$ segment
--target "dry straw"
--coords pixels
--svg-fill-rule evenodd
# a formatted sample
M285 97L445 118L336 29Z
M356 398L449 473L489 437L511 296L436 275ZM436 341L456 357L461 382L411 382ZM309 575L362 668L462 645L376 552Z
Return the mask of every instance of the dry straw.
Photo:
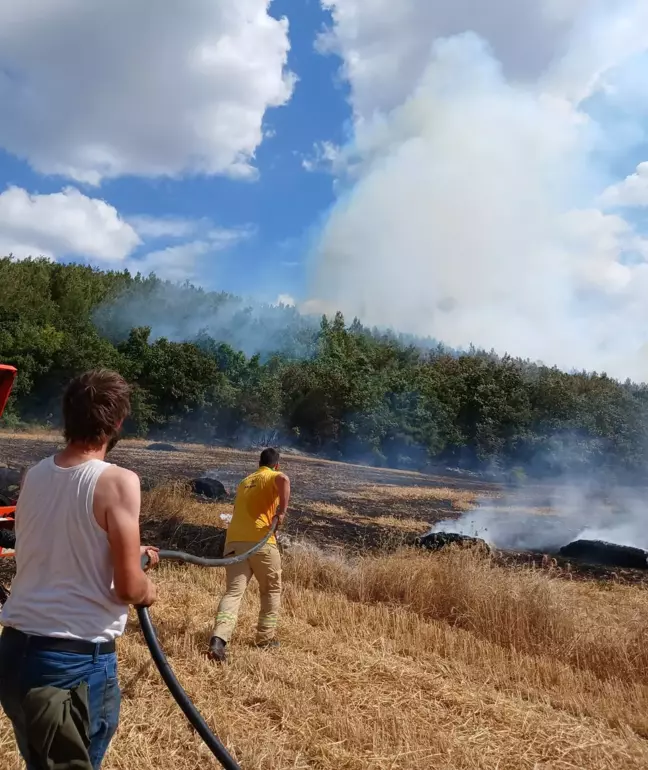
M281 626L282 649L268 654L251 647L258 597L254 588L245 600L228 668L214 668L203 656L223 582L222 571L163 565L156 576L160 598L152 612L163 646L186 689L245 770L607 770L644 770L648 765L648 599L643 589L562 581L545 572L497 567L486 556L464 551L429 554L406 551L355 559L298 543L285 554L284 610ZM105 763L105 770L134 770L143 766L167 770L192 770L214 766L161 682L133 621L119 649L124 697L121 726ZM214 529L229 506L191 503L181 486L146 495L144 516L157 515L152 527L169 542L188 537L196 551L210 552L218 538ZM0 721L0 768L19 768L7 723Z

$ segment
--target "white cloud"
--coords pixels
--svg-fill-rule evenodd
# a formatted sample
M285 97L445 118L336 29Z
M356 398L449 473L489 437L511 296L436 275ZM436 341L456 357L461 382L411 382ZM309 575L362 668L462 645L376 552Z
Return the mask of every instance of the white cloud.
M256 228L253 224L235 228L213 228L208 232L207 237L214 250L224 250L252 237L256 234Z
M581 7L576 10L569 46L563 55L554 62L542 79L542 87L576 102L582 100L605 84L605 75L623 62L644 51L648 45L648 7L643 0L582 0Z
M255 175L252 163L256 149L263 139L263 121L267 108L284 104L291 96L294 78L285 68L289 46L287 22L268 15L269 0L193 0L190 10L184 0L150 3L122 0L100 3L83 0L22 0L18 3L0 3L0 99L5 117L0 123L0 146L29 161L38 172L62 174L78 181L96 184L104 178L130 174L147 176L174 175L190 172L247 177Z
M319 41L321 49L338 52L343 58L345 72L353 88L353 105L357 116L368 120L375 110L388 111L399 105L428 66L432 44L436 40L470 31L486 40L503 66L505 76L517 81L533 82L567 52L569 40L575 27L586 11L592 12L602 5L598 0L507 0L454 0L450 2L432 2L428 0L401 0L397 3L387 0L321 0L322 6L331 11L335 24L334 29L323 35Z
M348 316L358 315L367 322L433 336L455 346L478 345L538 359L567 368L605 369L616 376L648 378L648 244L628 220L600 209L599 195L609 184L607 170L597 165L595 150L611 138L583 110L579 100L607 81L608 71L648 45L648 26L635 27L644 10L638 2L605 3L587 0L563 6L552 0L502 0L488 4L475 0L444 4L418 0L321 0L332 9L335 24L325 43L341 55L350 84L355 126L355 140L340 153L349 175L317 245L309 308L341 307ZM455 34L475 29L488 43L471 33Z
M195 220L172 217L160 217L158 218L146 215L141 215L127 218L129 222L141 237L154 239L163 238L184 238L194 233L201 223Z
M43 256L53 259L64 257L78 257L102 261L119 261L125 259L140 243L140 238L131 225L123 221L114 207L101 200L85 196L75 188L69 187L59 192L50 194L31 194L22 188L10 187L0 194L0 254L12 253L19 258Z
M329 141L322 141L314 144L312 155L302 158L302 166L307 172L322 171L334 171L340 156L340 147Z
M154 273L163 280L176 281L199 281L206 267L206 262L218 253L231 248L249 237L255 232L252 227L230 228L213 228L206 232L203 238L149 252L141 258L129 260L127 266L132 273L140 273L144 275Z
M195 241L151 252L138 260L132 260L128 266L131 272L146 275L154 273L163 280L178 281L191 280L196 276L199 259L210 252L210 244L206 241Z
M602 194L600 199L601 205L607 208L620 207L644 207L648 206L648 162L642 162L637 168L635 173L629 176L621 182L610 186Z
M153 271L162 278L174 281L200 280L209 260L218 253L231 248L254 234L254 227L226 228L215 227L209 220L189 220L174 218L139 216L124 220L114 207L99 199L87 197L75 188L69 187L52 194L31 194L21 188L10 187L0 195L0 256L11 254L18 258L43 256L50 259L78 259L92 263L100 262L107 268L124 268L147 275ZM172 245L148 251L142 257L134 256L135 252L159 239L172 240Z

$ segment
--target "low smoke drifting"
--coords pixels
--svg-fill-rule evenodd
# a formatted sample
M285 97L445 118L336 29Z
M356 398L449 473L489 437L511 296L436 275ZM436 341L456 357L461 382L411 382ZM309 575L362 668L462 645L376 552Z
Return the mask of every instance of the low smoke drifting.
M633 489L621 487L608 488L603 494L600 489L580 483L541 491L536 488L524 488L507 496L502 500L483 499L475 510L467 512L458 519L450 519L440 522L430 529L430 533L452 532L482 539L492 546L499 549L553 553L574 540L596 540L648 550L648 516L645 502Z
M158 282L134 287L111 302L99 307L94 314L94 321L100 332L115 342L124 340L133 327L147 327L151 329L150 341L165 338L173 342L197 341L203 336L226 344L248 356L258 355L263 359L273 354L283 354L289 357L306 358L313 354L314 334L318 330L319 319L300 314L294 306L280 303L273 305L252 301L247 302L227 294L219 294L168 282Z

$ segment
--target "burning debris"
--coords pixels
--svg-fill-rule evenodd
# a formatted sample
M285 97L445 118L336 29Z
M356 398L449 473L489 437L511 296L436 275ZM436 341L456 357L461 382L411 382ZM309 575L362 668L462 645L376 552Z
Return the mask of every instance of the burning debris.
M442 532L431 532L417 539L416 544L421 547L430 550L436 551L452 545L458 545L461 547L476 547L490 552L490 546L482 539L454 533Z
M194 479L192 483L193 490L195 494L209 500L222 500L226 499L228 494L225 486L216 476L217 471L207 471L198 478Z
M555 556L560 559L579 562L584 565L599 566L630 570L648 570L648 552L640 548L615 544L597 540L587 540L581 539L572 542L554 551L543 553L543 564L556 561ZM432 532L415 539L415 545L430 551L436 551L455 545L462 547L475 547L491 553L497 552L502 556L527 554L537 559L540 553L532 551L518 551L503 549L493 549L484 539L452 532Z
M625 572L633 572L632 580L648 580L648 539L644 498L639 487L609 483L605 486L604 479L595 481L579 480L557 484L553 487L545 483L533 484L474 500L475 505L457 516L440 521L418 539L417 545L436 550L460 538L465 541L486 541L496 559L506 564L531 564L541 566L555 563L558 568L579 573L609 573L611 578Z
M615 544L601 541L589 540L578 540L572 542L560 549L559 555L565 558L570 558L597 565L630 569L648 569L648 552L640 548Z

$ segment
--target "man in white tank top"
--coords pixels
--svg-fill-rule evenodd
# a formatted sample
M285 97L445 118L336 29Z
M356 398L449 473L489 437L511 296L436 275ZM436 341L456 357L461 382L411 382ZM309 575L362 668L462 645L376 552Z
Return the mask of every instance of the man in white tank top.
M121 695L117 678L116 639L124 632L129 604L150 606L156 598L155 587L141 567L141 556L146 552L153 566L159 562L157 550L140 546L140 481L135 473L104 461L108 450L113 445L130 410L130 392L127 383L115 373L97 369L72 380L62 400L66 449L29 469L23 481L16 512L16 573L10 596L0 614L0 704L13 726L18 748L30 770L48 767L98 769L118 725Z

